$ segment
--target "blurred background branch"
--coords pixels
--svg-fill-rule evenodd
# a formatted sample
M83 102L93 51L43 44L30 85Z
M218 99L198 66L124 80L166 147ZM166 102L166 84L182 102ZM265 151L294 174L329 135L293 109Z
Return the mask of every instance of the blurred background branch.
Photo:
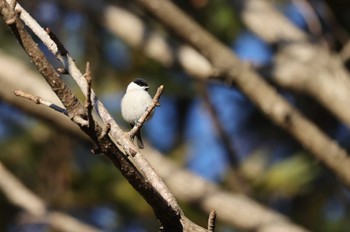
M151 94L161 84L165 84L166 90L161 99L161 106L145 127L145 136L148 140L147 158L153 163L153 153L164 154L161 158L173 165L161 164L158 171L183 207L185 213L206 227L208 214L213 207L218 211L217 231L251 230L266 231L293 231L344 231L348 228L349 202L347 191L330 173L317 162L289 135L273 124L234 86L226 87L225 82L212 80L221 77L208 60L190 46L184 44L170 31L164 30L154 18L132 2L118 1L113 2L81 0L77 1L56 0L48 1L35 0L20 2L41 24L51 28L67 47L78 67L84 67L87 60L91 62L94 75L94 89L121 126L119 101L127 85L132 79L141 76L149 81ZM350 24L348 17L349 3L336 1L208 1L204 0L176 1L177 5L203 27L231 49L244 64L255 71L277 89L278 93L348 152L350 139L348 127L348 64L347 47ZM76 217L104 231L156 231L157 225L148 206L113 169L104 158L86 156L90 151L89 142L69 120L43 107L29 104L23 99L14 99L13 91L18 88L39 96L48 96L49 89L36 81L36 76L6 28L0 24L1 37L0 70L0 153L1 161L52 208ZM24 229L43 230L38 221L22 223L21 213L0 194L0 203L3 209L0 213L0 229L6 231ZM207 107L208 102L203 97L201 80L209 79L204 85L217 117L214 121ZM238 165L232 169L227 154L228 145L234 150ZM243 189L235 175L242 176L245 185L249 190L249 197L235 193ZM61 67L60 63L38 42L55 67ZM226 136L218 136L220 125L225 128ZM68 80L70 87L77 88L75 84ZM214 188L213 194L203 191ZM206 187L195 189L201 183ZM47 99L55 103L57 99Z
M77 231L97 232L99 230L79 221L68 215L59 212L51 211L47 211L45 202L36 195L29 190L14 176L6 169L2 163L0 163L0 186L1 190L5 195L11 203L22 209L31 216L34 220L42 222L49 225L49 227L62 231L70 232Z
M158 151L149 148L145 152L148 158L174 194L179 200L192 204L208 213L215 207L219 216L218 220L228 224L245 230L249 230L255 228L265 229L270 228L274 228L287 229L291 231L306 231L291 223L278 213L271 210L249 198L242 195L228 192L201 178L190 172L181 169L171 161L161 155ZM50 127L59 128L65 132L63 133L71 134L84 141L90 141L85 135L76 130L76 125L70 121L68 117L61 117L59 113L50 114L53 110L45 111L46 107L37 113L36 107L25 107L29 104L25 104L24 109L27 113L44 120ZM29 88L34 92L39 92L45 89L38 85L27 84L25 88ZM34 74L32 76L28 75L26 77L30 84L35 82L42 79ZM22 79L21 75L18 76L10 74L11 78L15 83ZM27 101L16 97L12 92L13 101ZM243 216L240 212L243 207L249 214ZM224 205L228 204L224 207L216 207L218 205ZM67 122L68 127L61 127L66 124ZM236 188L243 188L237 184ZM0 93L5 89L1 87ZM23 109L20 105L18 109ZM20 68L21 63L17 64ZM1 75L3 78L7 75ZM151 146L148 143L146 147ZM51 96L52 92L47 95ZM278 223L270 223L273 221ZM11 188L8 189L12 192Z
M350 158L345 149L336 144L313 123L305 117L282 97L252 69L238 60L234 53L213 37L206 31L194 22L170 1L160 1L156 0L150 1L146 1L140 0L139 3L171 30L193 46L201 53L209 59L224 81L235 85L264 113L277 125L289 132L302 146L309 150L316 160L320 161L338 177L344 184L348 188L350 188ZM172 18L177 18L176 22Z
M22 9L15 9L17 5L16 1L12 4L4 0L0 2L0 11L4 21L12 32L17 40L48 84L63 104L66 110L66 114L83 131L94 141L99 153L106 155L134 188L147 202L153 209L163 231L207 231L191 221L186 217L173 196L153 168L138 150L132 143L128 134L123 133L104 106L98 99L91 87L91 72L89 62L86 66L86 72L84 76L81 75L70 55L58 38L53 34L51 30L46 30L50 37L42 36L45 32L28 14L26 18L20 18L20 13L25 11ZM36 44L24 25L24 22L40 38L46 41L53 40L49 43L46 43L51 51L51 45L56 43L57 51L52 54L58 56L63 64L64 68L73 78L79 86L84 95L88 98L85 102L85 106L82 105L74 93L66 84L62 79L60 75ZM91 114L93 109L103 122L108 123L110 135L106 136L101 127ZM158 103L163 86L161 86L156 93L153 104L145 113L140 119L144 121L142 117L146 117ZM15 95L17 96L24 92L15 91ZM27 98L31 99L35 98L27 94ZM122 147L124 151L120 151L118 145ZM113 142L110 136L117 141ZM38 96L34 101L38 102Z

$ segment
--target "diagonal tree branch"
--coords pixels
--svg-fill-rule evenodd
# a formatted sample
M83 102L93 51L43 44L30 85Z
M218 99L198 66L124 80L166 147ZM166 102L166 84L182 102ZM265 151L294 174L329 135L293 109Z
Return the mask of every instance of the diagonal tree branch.
M291 232L306 232L307 230L293 223L280 213L269 208L261 204L245 195L238 193L234 193L223 190L216 185L188 171L181 168L154 150L146 148L147 154L152 164L158 167L158 171L178 199L186 202L190 202L194 203L207 212L211 212L214 207L217 214L217 219L244 231L266 232L267 231L282 232L286 231ZM183 180L187 180L185 183Z
M36 103L37 104L41 104L49 107L63 114L68 116L68 114L66 110L48 101L43 99L40 97L31 95L31 94L23 92L24 91L19 90L15 90L14 93L17 96L28 99Z
M62 52L62 46L58 46L59 50L57 54L63 58L66 70L72 75L72 69L80 76L76 76L77 81L85 95L91 95L89 102L93 102L99 116L105 121L109 119L112 119L105 123L111 125L110 133L123 147L126 154L122 153L119 149L108 136L100 136L103 132L102 128L96 123L80 124L81 119L86 120L88 117L88 112L77 99L77 98L65 84L57 72L48 61L26 30L23 23L19 18L17 13L22 10L15 11L5 0L0 0L0 8L1 14L4 20L8 25L21 45L27 53L37 68L64 105L70 117L75 123L79 124L80 128L95 142L101 152L103 152L116 166L130 183L144 198L152 207L161 224L162 231L208 231L195 224L185 217L181 209L178 205L175 199L156 172L137 150L125 133L121 131L102 103L98 101L96 96L81 73L76 67L74 62L67 52ZM136 168L133 163L125 155L133 154L135 156L134 163L139 166ZM102 115L100 110L105 111ZM53 38L51 33L49 39Z
M236 153L236 150L231 141L231 139L229 135L226 131L226 129L222 122L220 121L218 113L213 103L211 102L210 95L208 92L209 91L205 84L206 83L201 83L200 89L202 97L204 101L205 108L206 108L210 116L212 122L215 127L216 131L218 135L221 139L226 150L228 158L230 164L233 168L237 168L239 165L239 158Z
M252 0L246 1L236 0L235 2L240 10L244 21L249 28L268 43L276 43L279 41L298 41L299 43L284 47L277 55L272 72L267 74L270 79L278 85L299 92L308 94L321 103L340 120L350 126L350 109L342 106L350 104L350 93L346 90L350 88L350 80L346 71L342 64L343 58L335 54L331 54L326 49L311 45L307 38L306 34L291 24L288 20L265 1L256 1ZM119 37L131 46L135 48L142 49L146 55L156 60L167 67L179 64L187 73L196 78L203 79L207 79L213 76L217 76L211 64L200 54L191 47L186 45L171 45L165 38L146 27L142 20L126 10L115 6L88 7L99 18L102 14L101 24L112 33ZM152 35L144 39L142 31L147 31ZM270 26L266 27L261 27L261 22Z
M0 86L7 86L7 88L1 88L0 93L0 99L12 105L21 109L26 112L31 112L31 115L45 121L47 123L52 125L58 129L61 130L67 131L78 138L83 137L87 138L87 136L73 123L63 114L59 114L47 107L40 105L34 107L25 100L20 99L13 94L14 89L20 89L26 92L36 93L36 95L45 96L46 99L62 108L64 107L44 79L39 76L38 73L32 70L17 58L12 57L0 50L0 62L2 67L7 67L0 69Z
M348 72L343 64L343 58L339 55L331 52L325 47L320 44L315 45L306 33L301 30L291 23L288 19L275 9L271 2L264 0L248 0L246 1L237 0L233 1L239 10L243 20L247 27L269 44L280 43L284 43L280 51L275 59L273 70L269 73L269 78L275 83L283 87L300 92L305 92L321 103L340 120L345 123L350 127L350 108L345 106L350 105L350 94L348 90L350 87L350 80ZM263 28L261 22L268 26Z
M214 207L218 215L218 220L227 224L243 230L250 230L263 231L264 228L267 232L274 225L279 227L281 231L296 231L301 232L306 230L292 223L279 213L267 207L262 205L250 198L240 194L225 191L214 184L207 181L179 167L167 158L158 152L150 148L146 148L145 152L151 164L156 167L159 174L164 180L174 195L180 200L184 202L196 202L199 207L209 213ZM37 107L22 108L27 105L17 105L18 108L23 109L29 114L49 122L48 125L60 128L80 139L85 141L88 139L81 133L76 133L76 128L74 124L70 122L68 118L51 110L47 112L48 106L37 112ZM4 72L6 70L0 69L0 82L8 76L16 83L18 79L22 79L21 73L27 73L26 78L30 82L25 86L29 88L34 85L29 91L39 93L44 89L41 85L37 84L33 75L29 75L29 70L22 71L16 75ZM23 68L17 60L14 67L19 71ZM6 63L5 56L0 54L0 63ZM3 98L12 105L14 101L8 98ZM11 63L15 61L11 59L7 66L12 69ZM208 189L215 189L215 191L204 192ZM4 90L0 88L0 98ZM247 214L240 213L242 208ZM10 96L15 98L11 90ZM225 205L225 207L217 207L217 205ZM53 93L45 93L49 96ZM8 81L5 85L9 86ZM225 198L220 197L224 194ZM63 126L67 124L71 126Z
M38 69L38 70L45 79L55 93L60 99L62 103L65 107L67 109L68 115L73 121L77 121L82 122L82 118L85 113L84 108L80 107L80 103L76 97L73 93L61 79L60 76L51 64L47 60L43 53L38 47L38 45L33 41L31 37L26 31L24 25L18 18L18 14L21 14L21 10L14 11L14 9L10 10L10 6L6 2L2 2L1 6L1 13L5 21L8 25L17 39L20 44L29 56Z
M254 71L248 66L239 61L232 51L217 40L210 34L204 30L187 16L172 3L167 0L138 0L136 1L156 17L165 25L179 36L189 43L211 62L214 68L220 75L223 81L227 83L234 84L265 114L276 124L287 131L314 156L315 159L319 160L337 176L349 190L350 186L350 159L346 151L333 141L311 122L307 119L284 99Z
M77 231L96 232L100 230L93 227L80 222L73 218L68 215L55 211L48 211L45 202L40 198L33 193L28 189L13 175L6 169L4 165L0 161L0 188L5 195L11 203L23 209L27 212L33 216L37 218L42 219L47 223L53 228L62 231L70 232Z
M98 99L93 90L91 90L91 101L97 114L106 125L110 123L111 127L109 134L118 144L123 146L123 148L127 155L133 157L133 162L137 167L138 171L144 174L148 182L153 183L153 185L166 201L169 202L174 211L182 212L178 206L174 197L169 192L167 188L163 183L153 168L145 158L141 154L132 143L124 131L122 131L106 108ZM60 42L56 41L57 37L53 35L50 30L45 31L19 4L16 4L15 9L23 12L20 16L25 23L42 41L55 56L61 61L64 66L64 70L68 72L76 82L81 89L84 95L87 96L87 84L86 80L81 72L77 67L74 60Z
M300 42L305 42L309 39L307 34L293 25L287 18L273 8L267 1L263 0L249 0L245 1L239 0L232 1L239 10L241 14L243 20L248 27L254 28L254 32L260 36L264 40L273 43L285 41Z

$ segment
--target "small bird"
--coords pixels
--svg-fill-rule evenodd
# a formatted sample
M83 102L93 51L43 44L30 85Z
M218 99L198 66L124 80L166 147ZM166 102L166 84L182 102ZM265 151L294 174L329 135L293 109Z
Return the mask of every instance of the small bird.
M145 80L141 78L137 78L132 82L128 85L126 92L123 97L121 101L121 108L122 118L129 123L131 127L133 127L146 110L148 106L152 103L152 99L148 92L149 87ZM140 149L144 148L143 142L141 136L141 128L136 134L137 144Z

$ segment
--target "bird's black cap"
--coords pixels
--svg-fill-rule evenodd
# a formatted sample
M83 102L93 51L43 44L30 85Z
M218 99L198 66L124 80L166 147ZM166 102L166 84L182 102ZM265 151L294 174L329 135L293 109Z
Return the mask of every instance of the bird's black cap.
M142 87L145 87L146 91L148 88L148 84L145 80L141 78L138 78L133 81L133 82L138 85Z

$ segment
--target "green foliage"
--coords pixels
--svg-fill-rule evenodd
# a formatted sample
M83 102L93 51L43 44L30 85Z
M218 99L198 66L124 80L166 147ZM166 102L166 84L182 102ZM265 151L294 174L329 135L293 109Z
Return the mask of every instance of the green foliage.
M272 165L265 170L263 174L258 177L254 184L264 192L275 195L289 198L294 196L298 194L302 194L308 191L310 187L310 184L314 181L318 174L318 168L313 161L311 161L305 157L305 155L296 154L288 158L283 160Z
M209 31L210 31L219 38L226 42L231 42L238 32L240 28L239 20L235 11L231 6L229 2L222 0L217 1L209 1L206 11L207 15L206 21L206 25Z
M308 193L312 188L312 184L319 175L320 171L318 164L311 160L304 154L294 154L291 156L272 163L270 163L270 156L268 152L264 150L258 150L245 160L241 167L241 172L245 178L249 180L256 190L259 196L265 198L275 197L282 198L291 198Z

